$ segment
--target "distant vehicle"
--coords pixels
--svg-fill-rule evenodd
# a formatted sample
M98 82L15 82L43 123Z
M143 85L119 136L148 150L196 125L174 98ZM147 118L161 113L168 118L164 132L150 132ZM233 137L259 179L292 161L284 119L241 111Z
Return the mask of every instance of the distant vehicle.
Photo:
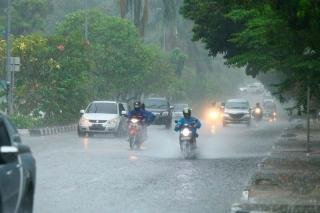
M229 99L225 104L224 108L223 121L222 120L223 126L227 126L229 124L245 124L250 127L251 119L251 111L250 106L248 101L244 99Z
M173 114L174 120L178 120L183 117L183 109L189 107L189 105L185 103L179 103L174 105L174 110Z
M126 134L127 128L127 120L125 117L128 111L127 105L128 104L114 101L95 101L90 103L86 109L87 110L80 110L81 116L78 125L78 136L83 137L88 133L90 137L96 133L113 134L116 136L122 136Z
M264 92L264 88L262 84L260 83L252 83L254 84L249 84L247 87L246 92L247 90L247 93L255 94L259 94Z
M275 103L273 99L264 99L262 103L262 104L264 111L264 117L267 121L271 122L275 122L277 119L277 108Z
M158 125L166 125L164 126L168 129L171 128L172 124L172 118L173 114L172 112L174 107L172 106L170 106L169 101L165 98L146 98L145 100L144 98L145 109L153 113L156 117L153 123L153 124Z
M34 158L32 155L29 147L21 143L21 139L16 128L6 116L0 113L0 199L0 212L24 212L31 213L33 210L33 204L36 179L36 163Z

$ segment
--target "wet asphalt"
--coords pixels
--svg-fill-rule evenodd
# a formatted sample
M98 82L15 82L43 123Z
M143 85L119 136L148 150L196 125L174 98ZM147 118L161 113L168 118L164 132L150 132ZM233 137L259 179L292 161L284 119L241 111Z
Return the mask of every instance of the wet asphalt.
M30 137L23 137L23 142L29 145L37 161L37 180L34 213L67 213L74 212L81 213L89 212L94 213L109 212L230 212L230 205L239 199L244 188L249 178L256 169L257 163L271 151L273 143L277 140L284 126L279 124L274 125L260 124L249 127L233 125L226 128L218 128L214 135L204 126L198 139L198 151L195 159L183 159L180 153L178 143L178 135L172 130L166 130L161 126L150 126L148 140L140 150L131 151L125 138L119 138L99 136L80 138L74 133L70 133L52 136Z

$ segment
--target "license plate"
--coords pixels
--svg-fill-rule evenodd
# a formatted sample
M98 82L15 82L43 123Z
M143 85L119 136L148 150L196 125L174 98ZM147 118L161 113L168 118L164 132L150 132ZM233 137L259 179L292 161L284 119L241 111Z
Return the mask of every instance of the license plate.
M181 138L179 139L184 140L191 140L191 137L189 136L181 136Z

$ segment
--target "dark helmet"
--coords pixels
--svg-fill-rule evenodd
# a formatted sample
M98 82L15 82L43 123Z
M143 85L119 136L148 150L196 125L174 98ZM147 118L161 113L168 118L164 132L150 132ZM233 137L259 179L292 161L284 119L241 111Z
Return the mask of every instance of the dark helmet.
M258 103L260 102L256 103L256 107L260 107L260 103Z
M191 116L191 109L187 107L188 108L184 108L183 111L183 116L186 118L190 118Z
M217 103L214 101L210 103L212 104L211 105L214 107L215 107Z
M141 107L141 102L139 101L135 101L134 104L134 108L135 110L139 110Z
M144 110L145 110L145 104L143 103L141 103L141 109Z

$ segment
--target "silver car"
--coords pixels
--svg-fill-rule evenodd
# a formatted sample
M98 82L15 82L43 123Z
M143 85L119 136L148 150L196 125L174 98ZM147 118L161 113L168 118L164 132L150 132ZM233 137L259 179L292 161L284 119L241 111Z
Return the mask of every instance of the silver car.
M90 103L86 109L80 111L81 115L78 125L78 134L81 138L87 134L90 136L96 133L113 134L117 136L122 136L126 133L127 129L127 125L125 116L128 110L127 108L127 104L119 102L113 101L95 101Z
M231 99L226 102L226 103L224 107L223 124L223 126L227 126L227 124L245 124L250 127L251 119L251 111L250 106L248 101L244 99Z

